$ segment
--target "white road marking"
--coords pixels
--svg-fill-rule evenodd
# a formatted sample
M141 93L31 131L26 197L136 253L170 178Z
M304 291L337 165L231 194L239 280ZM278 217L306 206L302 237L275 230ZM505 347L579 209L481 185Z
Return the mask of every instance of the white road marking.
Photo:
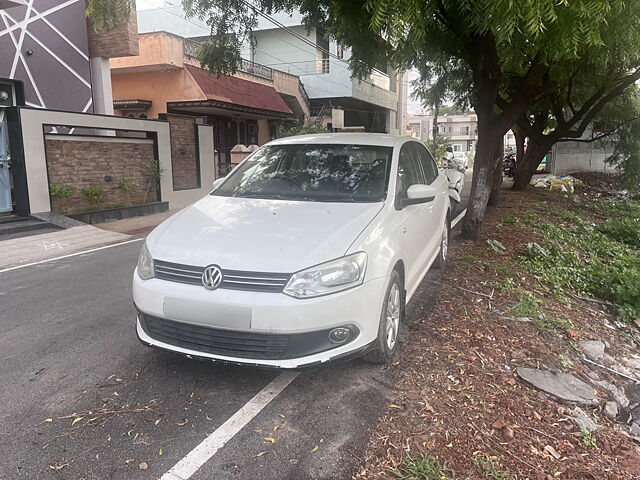
M160 480L187 480L250 421L254 418L298 376L300 372L287 371L280 374L259 392L239 410L183 458L178 463L162 476Z
M451 226L452 228L456 226L464 217L467 211L467 209L465 209L452 221Z
M22 265L20 265L3 269L0 269L0 273L11 271L28 267L51 262L57 260L64 259L85 254L107 249L144 240L146 238L139 238L135 239L117 243L104 246L82 251L60 256L42 260Z

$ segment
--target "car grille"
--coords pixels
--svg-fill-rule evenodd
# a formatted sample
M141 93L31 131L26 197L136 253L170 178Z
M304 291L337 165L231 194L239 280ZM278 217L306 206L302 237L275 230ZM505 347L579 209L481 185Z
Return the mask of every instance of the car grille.
M152 338L167 344L199 352L238 358L265 360L278 360L298 358L330 350L342 346L330 342L329 335L330 329L303 333L281 334L262 333L228 330L185 323L148 315L138 310L138 317L143 330ZM359 335L359 329L353 325L345 325L352 333L350 341L355 340Z
M233 270L226 270L222 269L223 280L219 288L260 292L273 292L278 293L283 291L292 274L278 273L252 272ZM202 275L205 267L193 266L179 264L158 260L154 260L155 272L155 277L164 280L202 286Z
M265 334L223 330L177 322L144 314L139 314L142 326L146 333L157 340L176 346L201 352L239 358L268 359L278 359L282 358L287 347L290 335L282 334Z

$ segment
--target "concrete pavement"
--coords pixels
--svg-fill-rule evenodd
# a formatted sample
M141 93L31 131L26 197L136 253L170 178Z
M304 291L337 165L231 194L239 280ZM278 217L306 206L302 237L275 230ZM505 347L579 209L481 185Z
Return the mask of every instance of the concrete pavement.
M108 244L130 240L131 236L103 230L90 225L84 225L42 234L33 235L0 241L0 270L12 267L41 261L89 249Z

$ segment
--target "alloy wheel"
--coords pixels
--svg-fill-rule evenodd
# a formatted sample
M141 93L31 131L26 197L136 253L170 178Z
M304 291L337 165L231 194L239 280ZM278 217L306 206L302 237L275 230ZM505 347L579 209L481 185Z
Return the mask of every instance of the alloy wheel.
M389 351L393 350L396 344L399 327L401 310L400 299L401 298L399 284L394 283L389 292L387 300L386 323L386 344Z
M448 254L448 237L449 231L448 226L449 225L445 224L442 237L441 250L441 256L443 260L447 260Z

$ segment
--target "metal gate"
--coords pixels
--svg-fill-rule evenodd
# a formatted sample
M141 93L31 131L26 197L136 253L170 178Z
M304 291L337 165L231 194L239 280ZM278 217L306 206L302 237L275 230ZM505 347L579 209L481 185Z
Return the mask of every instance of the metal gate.
M8 147L7 126L4 113L0 107L0 213L5 212L10 212L12 209L11 183L10 166L10 161Z

